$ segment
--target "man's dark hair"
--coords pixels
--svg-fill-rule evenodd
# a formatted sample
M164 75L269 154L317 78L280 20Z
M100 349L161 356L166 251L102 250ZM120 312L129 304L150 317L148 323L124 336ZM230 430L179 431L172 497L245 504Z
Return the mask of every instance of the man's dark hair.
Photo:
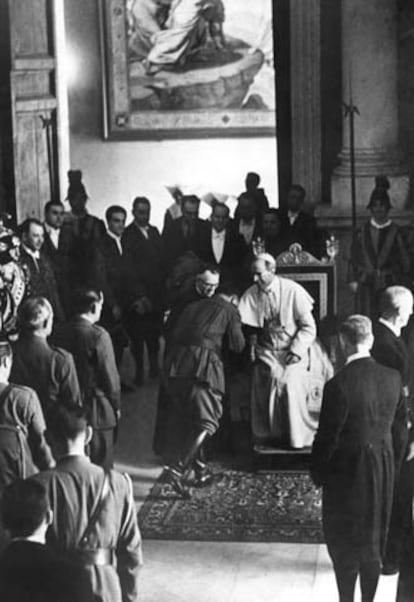
M64 205L61 201L55 200L51 200L47 202L44 207L44 212L45 214L49 212L51 209L51 208L55 206L60 207L64 209Z
M88 413L86 409L75 404L54 404L48 413L48 421L47 428L53 439L57 442L64 442L76 439L81 433L85 431L89 421Z
M220 275L220 269L217 265L209 263L204 263L204 264L200 266L197 272L196 276L199 276L203 274L207 271L211 272L211 273Z
M31 225L34 224L43 227L43 225L39 219L35 218L26 218L18 227L18 234L21 236L25 234L27 235L29 232Z
M302 198L304 199L306 195L306 191L304 187L298 184L292 184L289 190L293 190L296 191L301 194Z
M93 312L96 304L100 302L102 298L102 293L96 289L88 288L79 288L75 293L73 301L73 305L75 313L80 314L86 313Z
M41 483L33 479L18 479L5 488L1 501L1 513L3 526L10 531L12 537L27 537L33 534L46 518L50 506L46 489Z
M244 200L248 200L250 202L254 205L256 205L256 199L254 193L251 191L247 192L244 192L239 195L238 199L239 203Z
M224 209L226 210L227 215L231 214L230 213L230 210L228 206L225 203L219 202L214 203L214 204L212 208L212 214L214 214L214 213L217 208Z
M112 205L106 210L105 215L106 220L108 223L115 213L122 213L125 219L127 215L127 211L122 207L118 205Z
M200 199L195 195L184 195L182 198L181 205L183 208L186 203L195 204L199 205L200 203Z
M136 206L140 204L144 204L148 206L150 209L151 205L151 204L148 198L139 196L133 199L133 208L135 209Z

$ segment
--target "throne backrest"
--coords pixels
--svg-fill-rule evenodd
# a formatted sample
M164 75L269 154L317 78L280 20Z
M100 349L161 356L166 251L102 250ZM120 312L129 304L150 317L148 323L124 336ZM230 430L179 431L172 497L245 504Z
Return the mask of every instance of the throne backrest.
M309 293L313 298L315 302L314 311L315 317L319 323L325 318L336 315L337 300L336 297L336 268L335 263L326 258L320 260L309 253L303 250L299 243L295 243L290 246L288 250L282 253L276 258L277 266L277 272L280 276L292 279L301 284Z

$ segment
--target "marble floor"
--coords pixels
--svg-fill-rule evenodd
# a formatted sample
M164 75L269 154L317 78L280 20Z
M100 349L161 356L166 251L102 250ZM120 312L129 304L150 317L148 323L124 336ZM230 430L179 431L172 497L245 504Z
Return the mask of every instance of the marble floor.
M141 571L140 602L336 602L338 598L332 568L325 546L305 544L269 544L151 541L145 540L144 545L145 564ZM157 391L157 383L146 383L143 387L123 396L122 416L116 455L118 469L129 472L133 479L136 504L139 508L161 471L161 467L151 447L155 418ZM393 602L395 597L397 577L381 577L375 602ZM130 357L126 357L123 368L125 381L131 373ZM360 600L359 591L354 600Z

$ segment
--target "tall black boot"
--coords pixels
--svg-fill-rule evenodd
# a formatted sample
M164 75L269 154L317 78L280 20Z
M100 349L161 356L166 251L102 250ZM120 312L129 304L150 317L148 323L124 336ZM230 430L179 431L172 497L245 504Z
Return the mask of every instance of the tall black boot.
M171 467L167 466L164 470L164 473L175 491L184 497L188 498L192 496L190 493L185 487L185 482L192 467L196 459L205 440L209 435L208 431L203 430L195 437L183 459L175 466Z

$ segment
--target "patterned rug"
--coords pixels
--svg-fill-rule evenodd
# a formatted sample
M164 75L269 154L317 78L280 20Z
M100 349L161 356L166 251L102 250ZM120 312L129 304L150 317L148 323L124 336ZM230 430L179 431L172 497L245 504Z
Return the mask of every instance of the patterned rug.
M202 489L193 488L191 500L180 499L170 486L160 478L154 486L139 513L140 528L144 539L202 541L323 543L321 519L321 492L316 489L307 473L297 471L257 473L214 466L216 478L209 487Z

